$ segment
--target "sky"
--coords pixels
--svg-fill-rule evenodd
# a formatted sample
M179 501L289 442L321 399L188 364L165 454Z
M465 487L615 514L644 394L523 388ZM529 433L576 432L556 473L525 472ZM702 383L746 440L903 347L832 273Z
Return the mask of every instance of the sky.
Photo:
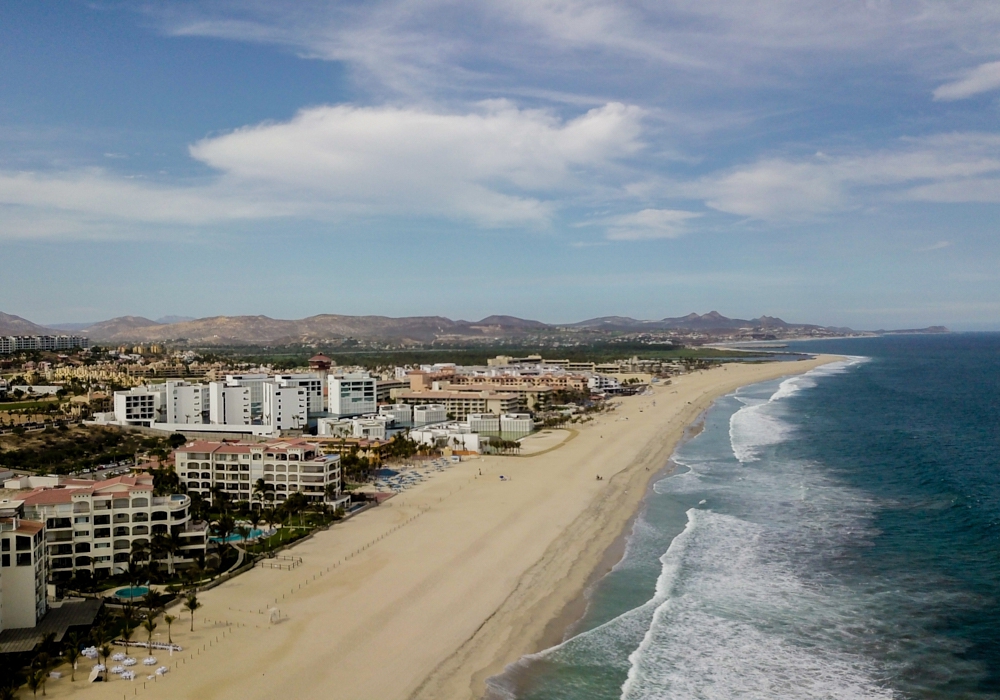
M613 314L650 319L716 310L731 317L778 316L789 321L873 329L943 325L962 330L1000 329L1000 2L988 1L793 0L449 0L67 2L0 4L0 310L40 323L89 322L124 315L157 317L256 314L295 319L315 314L440 315L471 320L498 313L560 323Z

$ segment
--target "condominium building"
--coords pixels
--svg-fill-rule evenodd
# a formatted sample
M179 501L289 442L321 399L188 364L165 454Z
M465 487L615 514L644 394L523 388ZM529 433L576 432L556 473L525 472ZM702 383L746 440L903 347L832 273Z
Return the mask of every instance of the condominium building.
M324 455L318 444L302 440L286 440L274 440L263 443L243 443L196 441L178 448L175 453L175 471L189 493L198 493L202 498L211 501L213 488L217 487L235 500L251 501L254 485L260 478L273 489L276 501L283 501L293 492L303 493L309 500L323 502L336 507L350 500L341 493L340 455Z
M329 403L328 411L331 416L340 417L349 417L375 413L377 405L376 388L377 380L366 373L337 374L328 378L329 385L328 396Z
M308 423L308 399L306 389L295 386L282 386L272 383L266 383L264 387L264 395L262 423L271 426L275 431L292 430L299 430L305 428Z
M317 417L325 414L326 408L324 403L323 378L318 372L314 374L290 374L276 375L273 379L279 386L287 388L297 387L305 390L307 401L307 411L309 417Z
M318 419L317 435L321 437L347 437L383 441L387 438L389 428L394 422L391 416L380 415L356 418L338 418L328 417Z
M230 384L226 382L210 382L209 387L209 422L216 425L229 424L239 424L248 425L252 423L252 409L251 388L238 384Z
M43 523L23 518L23 505L17 501L0 502L0 630L34 627L46 613L46 558L44 552L45 527Z
M152 423L163 421L166 401L165 386L140 386L128 390L115 392L113 402L115 419L123 425L151 427Z
M421 404L412 407L412 423L414 427L420 427L431 424L440 423L448 420L448 410L446 406L442 404Z
M126 572L134 544L150 545L154 537L161 536L173 541L173 556L164 556L160 561L184 568L204 558L207 542L207 524L192 521L190 509L190 498L186 495L154 496L152 475L143 474L135 476L121 476L102 481L64 480L56 487L39 487L21 496L26 517L45 523L45 544L49 575L53 581L66 580L85 570L97 579Z
M472 432L483 434L512 435L523 436L531 433L534 429L534 422L530 414L520 413L496 415L491 413L484 414L470 414L467 421L469 428Z
M384 405L378 406L378 415L385 416L392 418L397 427L410 427L413 423L413 407L406 404L396 403L398 404Z
M184 381L166 381L165 416L163 422L175 424L203 424L209 416L209 387L202 384L194 384Z
M26 350L33 350L54 351L78 348L85 348L89 346L89 341L86 337L65 335L53 336L43 335L39 336L0 336L0 354L9 354Z
M443 390L430 390L418 392L410 391L400 393L398 401L413 406L419 406L429 404L443 405L447 413L457 420L464 420L470 413L493 413L497 414L515 412L521 407L521 400L517 395L512 393L485 391L472 392ZM414 413L414 424L418 421Z

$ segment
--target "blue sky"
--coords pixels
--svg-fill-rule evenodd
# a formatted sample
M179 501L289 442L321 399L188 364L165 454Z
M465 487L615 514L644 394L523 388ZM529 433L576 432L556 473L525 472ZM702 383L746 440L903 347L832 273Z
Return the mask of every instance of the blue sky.
M1000 129L1000 5L991 2L595 0L271 2L120 2L5 3L0 8L0 309L44 323L99 320L119 315L263 314L290 319L321 313L479 317L501 312L555 323L611 314L655 318L716 309L730 316L778 315L787 320L869 328L946 324L957 329L1000 329Z

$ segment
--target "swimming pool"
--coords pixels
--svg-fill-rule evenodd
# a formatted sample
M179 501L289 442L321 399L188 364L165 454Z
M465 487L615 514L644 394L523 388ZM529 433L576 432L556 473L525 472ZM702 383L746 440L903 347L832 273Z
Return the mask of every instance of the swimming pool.
M141 598L149 592L149 588L144 586L135 586L133 587L128 587L116 590L114 593L115 597L130 600L137 598Z
M247 538L249 540L253 540L269 533L271 531L265 531L261 529L252 529ZM233 533L225 538L225 542L228 543L242 542L243 538L238 534ZM223 542L222 538L216 537L209 537L210 541L217 542Z

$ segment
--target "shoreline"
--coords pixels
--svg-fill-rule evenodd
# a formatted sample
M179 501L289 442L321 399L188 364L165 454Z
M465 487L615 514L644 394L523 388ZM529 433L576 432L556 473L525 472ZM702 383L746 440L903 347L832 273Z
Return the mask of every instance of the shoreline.
M186 612L172 627L173 640L185 649L167 659L171 672L153 682L85 684L83 663L74 684L62 679L48 684L49 697L108 698L137 694L147 698L197 697L201 700L238 700L285 695L297 698L483 698L487 679L525 655L548 647L580 619L582 594L621 558L621 548L653 482L660 478L679 442L698 426L698 419L715 400L741 386L799 373L840 358L822 355L812 360L715 367L675 378L670 385L655 387L652 396L624 397L616 410L582 426L556 449L519 457L482 457L464 461L374 508L296 545L292 551L304 562L293 570L254 569L198 596L202 603L192 633ZM167 641L162 619L152 640ZM280 609L280 623L268 622L271 607Z
M658 446L655 435L646 447L654 447L654 452L621 468L611 479L622 476L632 488L633 497L625 500L630 488L619 488L619 495L628 505L626 518L607 517L607 524L614 534L596 547L586 547L576 561L590 563L582 572L571 567L550 596L560 601L549 605L549 617L539 631L537 622L531 625L530 616L519 616L527 623L511 641L505 634L506 643L496 649L494 659L477 669L470 648L477 641L472 637L446 662L440 665L409 698L416 700L450 697L476 700L493 698L486 683L488 678L497 675L524 656L542 651L563 641L574 625L579 624L586 609L588 590L606 574L607 561L618 554L611 565L620 560L632 525L640 513L649 491L657 479L674 471L671 458L681 443L701 432L704 415L717 399L744 386L804 373L816 367L843 359L834 355L815 355L809 359L740 365L734 375L751 375L745 379L722 383L686 402L692 409L680 410L681 426L661 436ZM726 370L725 365L706 370L700 370L677 379L713 372L717 375ZM495 614L476 633L482 633L489 623L496 624L499 615ZM659 398L672 383L666 387L659 387L656 394ZM661 466L641 469L658 460ZM555 558L555 551L546 552L546 558ZM562 543L556 541L552 549L557 549ZM531 569L524 576L530 580Z

